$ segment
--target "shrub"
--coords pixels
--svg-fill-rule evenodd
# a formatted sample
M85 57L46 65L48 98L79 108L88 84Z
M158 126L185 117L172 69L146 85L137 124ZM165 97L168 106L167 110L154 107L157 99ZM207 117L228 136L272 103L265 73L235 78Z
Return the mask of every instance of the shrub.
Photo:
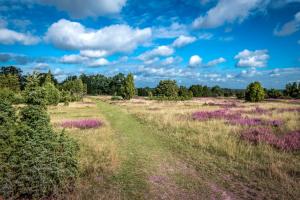
M135 92L134 79L132 74L130 72L130 75L129 73L125 79L124 87L124 91L122 95L123 98L128 100L132 98L133 96L134 98Z
M0 163L3 164L0 169L0 195L7 199L34 199L46 197L57 191L64 190L71 186L78 174L78 165L76 156L78 151L78 145L72 140L66 137L64 133L55 133L52 128L49 122L49 117L46 112L45 107L34 105L24 107L20 112L19 120L12 120L17 116L11 106L0 102L0 119L2 119L0 123Z
M259 82L252 82L254 83L250 83L247 88L245 94L245 100L247 101L254 102L258 102L264 100L265 94L265 92L263 88Z
M194 94L185 87L184 86L180 86L178 93L179 97L181 97L187 100L188 99L192 99L193 95Z
M173 97L177 97L179 89L175 80L161 80L155 90L157 96Z
M44 87L46 92L46 96L45 97L47 104L48 105L57 105L59 103L60 99L60 91L55 87L53 83L48 83L50 82L46 83Z

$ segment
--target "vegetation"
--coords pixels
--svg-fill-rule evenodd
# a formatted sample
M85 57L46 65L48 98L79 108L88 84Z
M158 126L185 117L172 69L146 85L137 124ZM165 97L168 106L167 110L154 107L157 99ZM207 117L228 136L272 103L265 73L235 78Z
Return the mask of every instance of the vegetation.
M258 102L264 100L265 96L265 92L263 88L259 82L252 82L254 83L250 83L247 87L245 94L245 100L251 102Z
M133 75L131 73L129 74L128 74L124 82L124 91L122 95L123 98L128 100L134 97L135 93L135 88Z
M68 188L73 184L78 174L77 155L78 147L76 143L68 138L63 132L58 133L54 132L50 123L50 119L46 111L42 93L43 89L39 86L33 87L36 83L36 75L28 78L28 83L25 90L25 101L27 105L21 108L19 112L15 111L11 104L2 99L0 101L0 162L2 165L0 169L0 195L7 199L28 198L38 198L45 197Z

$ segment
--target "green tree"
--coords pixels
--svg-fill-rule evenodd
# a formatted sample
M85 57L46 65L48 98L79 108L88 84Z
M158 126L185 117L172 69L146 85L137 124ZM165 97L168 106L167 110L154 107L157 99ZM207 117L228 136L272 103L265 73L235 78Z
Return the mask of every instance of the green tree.
M124 84L124 91L122 96L123 98L128 100L132 98L133 96L134 98L135 92L134 78L133 75L130 73L129 73L126 78Z
M161 80L155 90L155 91L158 96L171 97L177 97L179 89L177 84L175 80Z
M184 99L190 99L194 96L193 95L192 91L188 90L189 89L184 86L180 86L179 88L178 95Z
M247 87L245 94L245 100L247 101L254 102L258 102L264 100L265 96L265 94L264 89L259 82L252 82L254 83L250 83Z
M27 76L26 80L26 84L25 89L23 92L24 100L25 103L35 105L40 105L44 106L47 104L46 97L46 92L45 88L40 86L39 83L39 78L37 73L33 73L32 75Z
M45 78L45 80L43 86L45 88L46 94L45 98L46 100L46 104L49 105L57 105L59 103L60 99L60 92L55 86L52 79L52 75L50 69Z
M217 86L212 87L211 90L212 96L215 97L223 96L224 95L223 91L220 87L216 85Z
M282 95L281 91L277 90L273 88L269 90L268 89L267 94L268 98L278 98L282 97Z
M203 95L203 87L200 85L193 85L191 86L190 86L189 90L192 92L194 97L202 97Z
M295 82L291 83L289 83L287 84L285 89L284 92L285 95L293 98L300 98L300 83L298 84Z
M7 88L11 90L12 91L16 92L20 92L20 82L18 76L13 74L0 74L0 88Z

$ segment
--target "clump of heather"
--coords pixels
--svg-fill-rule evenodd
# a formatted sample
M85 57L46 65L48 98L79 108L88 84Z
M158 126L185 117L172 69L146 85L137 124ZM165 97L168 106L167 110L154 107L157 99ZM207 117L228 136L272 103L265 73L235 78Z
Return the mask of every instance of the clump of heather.
M195 120L201 120L216 119L223 119L228 120L240 117L240 114L238 113L232 113L227 109L221 109L223 110L207 111L200 111L193 113L192 118Z
M97 128L104 124L103 123L103 122L99 120L95 119L83 119L79 120L73 120L65 121L61 123L61 126L65 128L78 128L82 129Z
M300 112L300 107L298 108L280 108L276 110L279 112Z
M258 118L255 118L241 117L239 118L233 118L228 121L229 124L236 125L253 126L260 126L266 125L268 126L279 127L285 123L281 120L266 120Z
M253 144L264 143L274 146L275 148L280 149L285 151L289 151L300 150L300 131L295 131L287 134L281 137L276 136L270 129L259 127L261 128L256 128L248 130L245 131L241 133L241 139L245 140Z
M238 106L235 102L231 102L219 103L210 102L205 105L212 106L217 106L227 109L235 107L239 107Z

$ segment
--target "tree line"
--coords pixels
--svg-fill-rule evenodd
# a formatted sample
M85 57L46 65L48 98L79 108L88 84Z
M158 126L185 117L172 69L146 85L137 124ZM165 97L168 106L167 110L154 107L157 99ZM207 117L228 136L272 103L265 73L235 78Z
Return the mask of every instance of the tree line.
M300 84L295 82L286 84L285 90L269 89L263 88L261 85L258 87L257 84L252 83L245 89L238 89L222 88L218 85L211 87L204 85L179 86L175 80L161 80L155 88L146 87L140 88L135 88L134 79L132 74L125 75L121 73L111 77L108 77L100 74L92 75L81 74L80 76L68 76L66 79L59 83L50 71L47 73L36 73L23 75L22 70L13 66L0 67L0 96L10 99L16 103L21 102L24 95L28 90L26 90L26 86L32 84L40 87L39 95L43 95L48 105L55 105L60 102L67 104L72 101L77 101L82 99L84 95L109 95L113 96L112 99L131 99L134 95L142 96L146 96L150 99L165 100L186 100L195 97L236 97L240 99L249 99L249 94L247 97L247 90L251 85L251 88L260 88L263 99L270 98L300 98Z

